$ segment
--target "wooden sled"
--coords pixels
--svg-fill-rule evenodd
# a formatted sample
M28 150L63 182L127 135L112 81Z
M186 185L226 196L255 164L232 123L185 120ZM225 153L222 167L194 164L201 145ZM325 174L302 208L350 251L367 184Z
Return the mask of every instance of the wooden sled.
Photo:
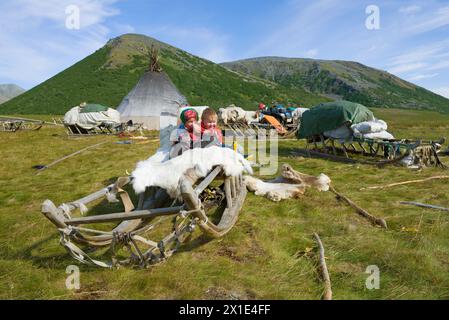
M31 122L19 120L10 120L12 121L6 120L7 121L2 120L1 122L0 120L0 131L7 132L28 131L39 131L43 126L44 122Z
M236 222L247 193L242 176L232 177L225 176L221 167L215 167L204 180L196 178L194 174L188 172L179 182L181 196L179 200L172 200L164 189L150 186L143 194L138 195L138 202L134 204L125 188L132 182L131 177L119 178L116 183L79 200L56 207L49 199L42 204L42 212L59 230L61 237L61 243L75 259L82 263L107 268L129 265L147 267L164 261L175 253L180 246L189 239L197 227L207 236L214 238L222 237L232 229ZM124 207L124 212L73 218L73 214L78 208L82 212L87 210L86 206L105 197L110 201L116 201L118 194ZM157 227L168 221L172 220L171 229L167 236L157 232ZM87 253L87 249L94 250L95 257ZM106 228L112 223L119 222L118 226ZM110 256L108 261L99 260L106 255ZM159 240L152 238L157 236Z
M127 123L122 123L119 125L113 125L105 123L102 123L97 126L90 129L84 129L77 125L71 125L64 123L62 119L58 118L58 119L53 118L54 124L59 125L63 125L69 138L86 137L96 136L101 135L116 135L127 132L129 133L140 132L140 135L142 135L143 127L143 123L135 123L131 124Z
M295 136L297 129L292 127L290 128L284 128L276 119L272 117L277 123L277 125L273 125L272 123L266 121L260 122L254 122L249 124L242 122L229 123L225 125L222 124L226 135L226 132L230 132L231 136L243 138L246 137L263 137L267 139L277 136L282 139L291 138Z
M306 149L297 149L296 153L307 156L312 157L324 158L349 163L357 163L377 165L381 166L400 163L404 159L409 156L413 156L414 165L421 167L438 167L446 169L448 167L442 163L439 158L438 153L439 146L445 143L445 137L438 141L414 140L405 139L399 140L388 140L361 138L355 138L350 142L339 142L338 139L329 138L322 135L323 134L307 138L307 144ZM362 155L362 159L352 157L351 155Z

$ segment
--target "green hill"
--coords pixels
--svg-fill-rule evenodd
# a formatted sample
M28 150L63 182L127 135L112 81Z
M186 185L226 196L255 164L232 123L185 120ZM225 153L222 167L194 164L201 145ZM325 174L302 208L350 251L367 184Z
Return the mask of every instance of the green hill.
M264 57L221 64L227 68L237 72L262 78L274 82L291 89L300 88L308 90L313 93L324 95L334 99L343 99L361 103L370 107L417 109L430 110L449 113L449 100L425 89L403 80L386 72L368 67L356 62L319 60L292 58Z
M0 114L63 114L73 106L85 101L116 107L135 85L140 77L149 67L151 45L159 48L161 65L175 84L186 97L192 105L209 105L216 108L234 103L253 110L258 102L264 101L268 103L275 101L282 103L298 102L306 106L311 106L317 103L330 100L328 98L308 92L300 88L287 88L281 85L249 75L243 75L181 50L145 36L132 34L128 34L111 40L102 48L86 58L22 95L0 106Z
M209 105L216 108L234 103L248 109L254 109L259 102L297 103L309 107L321 102L337 99L343 99L361 103L369 107L419 109L449 112L449 100L385 72L368 67L355 62L281 58L258 58L227 63L219 65L143 35L127 34L109 41L104 47L67 69L32 89L0 106L0 114L63 114L73 106L85 101L116 107L135 85L140 77L149 67L151 46L159 48L161 65L181 92L185 95L192 105Z

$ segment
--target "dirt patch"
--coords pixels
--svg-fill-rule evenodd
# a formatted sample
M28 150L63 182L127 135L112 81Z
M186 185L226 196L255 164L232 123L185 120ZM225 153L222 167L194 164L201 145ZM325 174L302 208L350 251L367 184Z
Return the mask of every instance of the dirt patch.
M257 259L257 258L264 257L268 259L267 255L265 250L256 239L252 239L250 245L247 250L243 257L245 261L253 261Z
M224 246L226 247L221 247L217 253L220 256L227 257L234 261L239 262L244 262L244 258L238 254L237 250L239 250L235 247L230 247Z

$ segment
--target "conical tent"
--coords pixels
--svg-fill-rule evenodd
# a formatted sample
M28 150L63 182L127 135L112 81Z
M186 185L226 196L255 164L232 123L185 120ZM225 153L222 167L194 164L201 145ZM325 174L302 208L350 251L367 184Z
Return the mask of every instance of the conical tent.
M120 112L122 121L125 122L131 120L135 123L143 123L145 128L149 130L161 130L161 122L167 126L167 121L171 124L176 125L178 110L181 106L187 104L186 98L180 93L165 72L159 72L147 71L141 78L136 86L124 99L117 109ZM163 114L163 121L160 120ZM173 121L168 121L171 117Z

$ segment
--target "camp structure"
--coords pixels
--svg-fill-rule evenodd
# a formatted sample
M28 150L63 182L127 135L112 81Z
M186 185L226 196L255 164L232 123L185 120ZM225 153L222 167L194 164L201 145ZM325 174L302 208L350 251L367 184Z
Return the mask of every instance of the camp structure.
M63 123L67 130L69 136L76 135L112 134L118 133L123 130L119 112L114 109L98 104L93 104L81 103L80 105L72 108L64 115Z
M157 52L152 49L151 67L140 79L136 86L132 90L123 100L117 109L120 113L123 121L127 121L131 120L135 123L141 123L146 130L160 130L169 124L176 127L177 121L178 109L187 104L187 100L179 91L167 75L157 63Z
M307 145L305 149L297 149L297 155L315 156L328 159L339 160L351 163L355 162L378 165L399 164L411 167L417 167L432 166L446 168L438 156L438 151L445 141L444 137L438 141L410 139L396 139L386 131L388 127L384 121L376 119L371 111L363 105L346 101L335 101L318 105L303 114L297 135L298 139L307 139ZM350 157L350 155L360 155L370 158L364 159Z

